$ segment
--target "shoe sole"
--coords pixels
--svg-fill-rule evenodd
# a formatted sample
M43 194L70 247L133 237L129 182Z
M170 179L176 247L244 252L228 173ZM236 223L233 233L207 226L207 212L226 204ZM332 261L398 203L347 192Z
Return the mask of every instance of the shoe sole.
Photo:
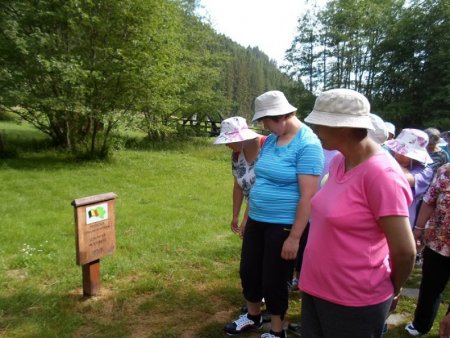
M226 331L224 332L229 336L234 336L239 335L243 333L254 331L256 331L262 328L263 323L261 323L261 325L257 327L251 328L245 330L241 330L241 331L235 333L231 333Z

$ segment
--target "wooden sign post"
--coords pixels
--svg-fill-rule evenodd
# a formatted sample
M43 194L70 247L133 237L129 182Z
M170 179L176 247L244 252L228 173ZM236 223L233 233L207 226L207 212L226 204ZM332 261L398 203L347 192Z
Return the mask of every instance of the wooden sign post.
M115 250L115 202L116 194L112 193L103 194L86 197L74 200L71 204L74 205L76 242L76 264L82 266L83 295L88 296L94 296L99 294L101 282L100 275L100 258L106 255L111 255Z

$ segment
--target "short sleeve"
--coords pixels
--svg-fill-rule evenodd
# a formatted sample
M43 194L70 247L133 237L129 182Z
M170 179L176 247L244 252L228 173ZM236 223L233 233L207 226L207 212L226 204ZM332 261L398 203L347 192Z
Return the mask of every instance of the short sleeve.
M385 168L372 177L367 190L368 205L377 221L380 217L391 216L409 216L408 206L412 203L412 192L403 174L391 168Z
M315 175L319 176L322 174L324 162L324 157L322 148L320 144L310 143L301 148L299 155L297 158L297 175Z
M424 195L423 199L427 204L431 205L435 205L436 203L437 198L441 190L441 187L445 185L444 184L445 180L449 180L448 179L445 174L446 171L444 167L441 167L437 172L425 195Z
M415 179L415 187L414 192L415 196L418 196L424 194L428 188L433 177L433 172L434 174L432 167L427 166L429 167L422 168L424 169L420 171L417 173L413 174Z

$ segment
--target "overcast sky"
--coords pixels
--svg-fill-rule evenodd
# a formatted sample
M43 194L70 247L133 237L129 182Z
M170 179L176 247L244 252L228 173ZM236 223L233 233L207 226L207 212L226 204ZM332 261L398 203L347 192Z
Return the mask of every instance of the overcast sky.
M244 47L250 46L254 47L256 46L281 66L285 51L289 48L296 34L298 18L303 15L306 9L307 0L200 0L203 9L202 14L206 13L210 20L213 27L217 32L222 33L230 38ZM325 0L317 0L314 2L325 3Z

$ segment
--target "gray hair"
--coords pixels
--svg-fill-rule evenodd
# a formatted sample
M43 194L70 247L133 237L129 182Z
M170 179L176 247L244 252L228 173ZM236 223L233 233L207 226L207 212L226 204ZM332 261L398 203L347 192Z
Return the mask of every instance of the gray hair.
M435 145L439 142L440 138L440 132L438 129L434 128L428 128L423 131L428 135L429 139L429 144L431 144Z

